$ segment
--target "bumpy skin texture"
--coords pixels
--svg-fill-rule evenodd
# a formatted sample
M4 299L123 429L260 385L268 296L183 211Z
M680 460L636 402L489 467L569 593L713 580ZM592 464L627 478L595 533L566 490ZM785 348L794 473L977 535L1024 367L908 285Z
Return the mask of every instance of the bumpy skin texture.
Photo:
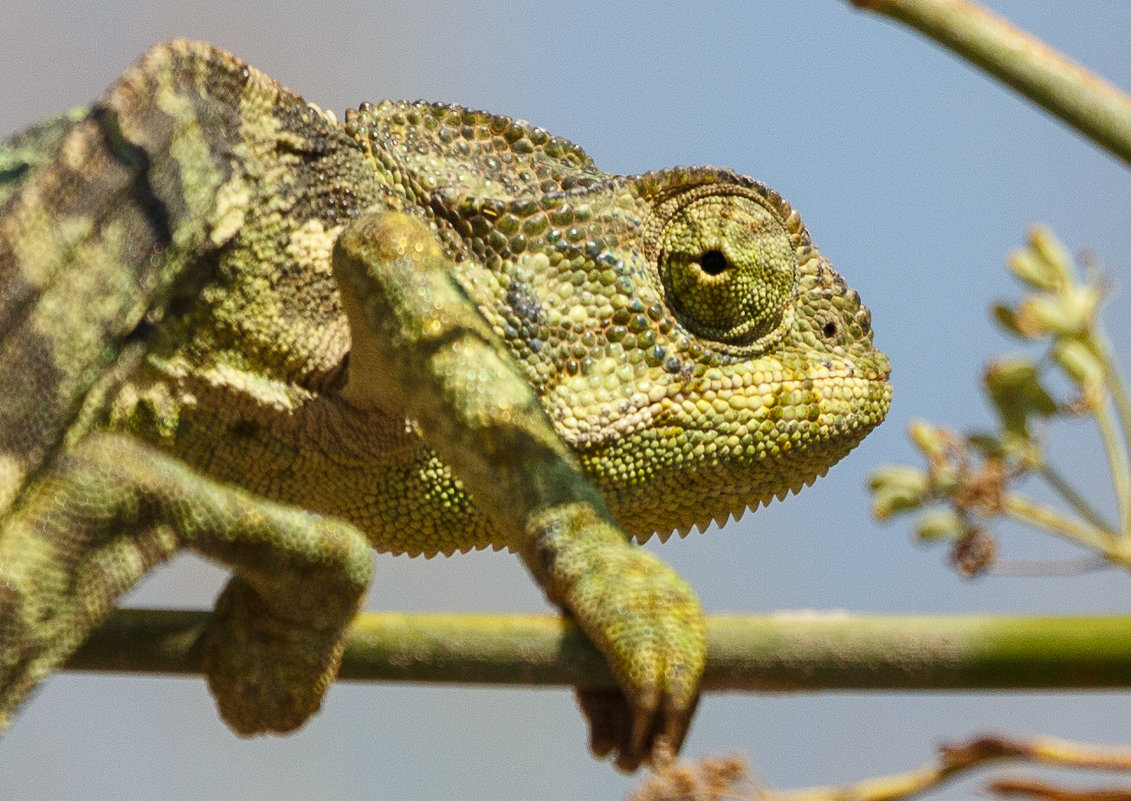
M240 733L291 730L315 712L338 667L344 633L370 577L369 548L426 556L489 546L518 552L549 596L573 616L609 660L623 693L581 695L596 750L627 769L678 750L694 708L705 654L702 616L693 592L672 570L630 541L704 525L800 488L825 472L885 417L890 397L888 360L873 348L869 312L814 248L799 218L777 194L748 178L715 168L676 169L632 177L604 175L576 146L523 123L453 106L385 102L333 118L227 54L196 43L174 42L152 49L93 107L42 123L0 146L0 597L0 724L109 612L117 596L173 551L188 546L233 568L204 645L209 682L225 720Z

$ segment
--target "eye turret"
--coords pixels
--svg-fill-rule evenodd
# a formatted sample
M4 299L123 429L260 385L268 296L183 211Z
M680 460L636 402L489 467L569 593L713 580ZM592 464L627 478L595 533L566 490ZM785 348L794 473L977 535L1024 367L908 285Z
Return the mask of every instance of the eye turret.
M719 193L717 189L705 188L698 192L694 190L667 201L657 211L662 220L658 233L657 261L660 279L668 302L682 324L691 332L706 339L737 346L750 345L780 332L797 285L797 259L789 234L778 215L754 196L736 192Z

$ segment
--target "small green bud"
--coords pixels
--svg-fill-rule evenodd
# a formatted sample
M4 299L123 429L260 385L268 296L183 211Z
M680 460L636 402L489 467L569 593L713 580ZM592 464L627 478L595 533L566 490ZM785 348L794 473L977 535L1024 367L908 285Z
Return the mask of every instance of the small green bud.
M1066 339L1057 342L1052 351L1052 356L1065 372L1087 395L1098 390L1104 379L1106 371L1102 362L1084 341L1076 339Z
M985 373L985 378L988 388L991 392L999 393L1007 390L1012 391L1019 387L1023 387L1037 380L1037 366L1032 360L1024 356L1015 356L996 359L988 364Z
M1027 415L1036 413L1041 416L1049 416L1057 412L1057 405L1041 383L1036 365L1026 357L1020 356L999 359L990 363L985 371L983 380L987 390L993 401L1002 411L1013 411Z
M918 519L915 531L916 538L922 542L937 542L941 541L954 542L960 540L966 533L966 524L959 515L949 508L936 508L926 512Z
M875 491L873 495L872 508L872 514L878 521L887 521L897 513L915 510L920 504L920 499L883 489Z
M1016 325L1023 335L1033 338L1046 334L1056 336L1084 336L1091 330L1101 296L1094 286L1078 285L1064 288L1059 294L1027 297L1019 304L1016 314Z
M928 422L920 420L913 420L908 427L908 435L917 447L927 456L944 455L947 449L947 437L942 429Z
M1039 255L1040 259L1060 276L1060 281L1064 283L1071 281L1073 270L1074 260L1071 253L1048 227L1043 225L1033 226L1030 232L1029 237L1030 246L1035 253Z
M1040 253L1033 249L1013 251L1007 259L1007 264L1011 272L1024 283L1034 288L1044 290L1054 290L1062 285L1064 278L1063 271L1058 269L1056 265L1045 260Z
M927 494L929 483L927 475L921 470L905 465L889 465L877 469L868 480L873 493L872 512L878 520L886 520L896 513L916 508L921 505Z
M1053 299L1046 296L1040 297L1025 297L1017 308L1016 320L1018 328L1027 338L1034 339L1049 335L1055 331L1062 330L1068 325L1068 321L1061 312L1058 303Z
M1016 311L1012 307L1008 306L1003 303L995 303L992 309L993 318L1004 331L1015 336L1028 339L1028 335L1022 331L1019 325Z
M917 493L921 493L926 491L928 484L927 476L921 469L905 464L880 465L869 477L869 485L872 490L898 488Z
M988 366L983 377L985 388L998 413L1004 427L1007 431L1028 437L1028 419L1033 416L1047 417L1057 413L1057 404L1041 384L1036 365L1025 357L1011 357L992 362Z

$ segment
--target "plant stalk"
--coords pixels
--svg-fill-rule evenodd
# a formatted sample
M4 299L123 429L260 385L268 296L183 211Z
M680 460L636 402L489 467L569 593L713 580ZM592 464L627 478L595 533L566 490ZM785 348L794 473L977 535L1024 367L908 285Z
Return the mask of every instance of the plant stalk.
M914 28L1010 86L1101 146L1131 166L1131 98L1119 88L1065 57L1035 37L975 4L964 0L849 0L854 6L881 14Z
M708 618L708 661L703 688L708 691L915 690L999 690L1131 688L1131 617L885 616L803 612L755 616L717 616ZM556 686L608 689L615 685L604 660L572 622L553 616L383 614L361 614L350 631L339 678L346 680ZM202 611L120 609L92 635L66 666L71 670L193 674L201 672L200 638L210 614Z

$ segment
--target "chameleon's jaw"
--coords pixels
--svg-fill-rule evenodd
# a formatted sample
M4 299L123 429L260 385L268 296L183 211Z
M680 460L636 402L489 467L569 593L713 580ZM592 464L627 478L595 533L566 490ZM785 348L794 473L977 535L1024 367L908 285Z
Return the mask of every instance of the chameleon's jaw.
M718 436L724 424L695 421L714 428L714 439L705 428L668 426L640 432L594 458L586 459L586 468L601 487L613 513L627 532L640 542L656 534L664 542L674 530L684 535L694 528L704 530L713 522L722 524L760 506L800 490L822 476L882 422L892 401L887 360L882 357L871 361L868 376L838 377L809 383L823 398L813 414L806 413L804 406L792 406L771 423L763 418L762 425L733 428L730 436ZM690 445L677 450L691 455L663 465L651 464L644 479L609 482L608 464L624 465L636 453L656 453L664 441L683 439ZM756 449L741 447L753 437L759 443Z

